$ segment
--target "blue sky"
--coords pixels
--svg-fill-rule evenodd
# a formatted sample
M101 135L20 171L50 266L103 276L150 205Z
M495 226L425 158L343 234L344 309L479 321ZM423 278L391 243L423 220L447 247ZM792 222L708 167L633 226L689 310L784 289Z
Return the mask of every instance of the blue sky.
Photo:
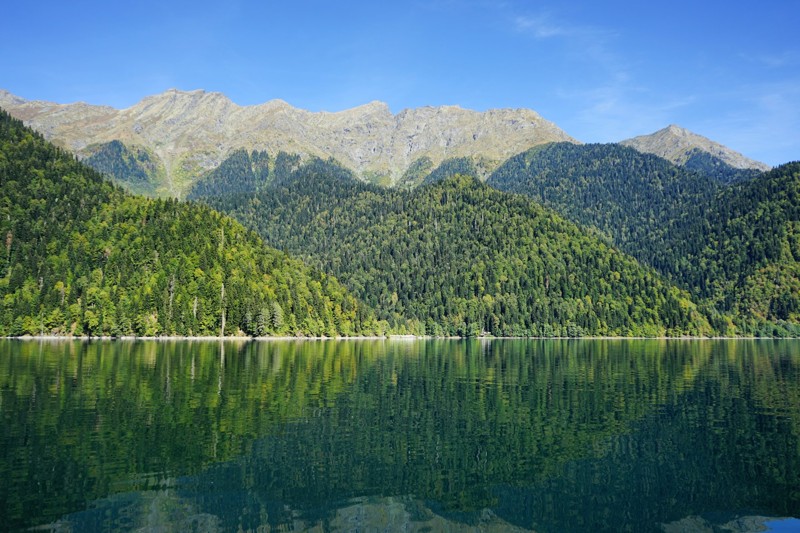
M5 3L0 39L0 87L22 97L66 103L80 101L123 108L169 88L221 91L242 106L279 98L304 109L337 111L376 100L386 101L393 111L428 105L455 105L478 110L503 107L530 107L583 142L612 142L677 124L772 165L800 159L800 0L720 1L518 1L444 0L393 2L383 1L240 1L42 1Z

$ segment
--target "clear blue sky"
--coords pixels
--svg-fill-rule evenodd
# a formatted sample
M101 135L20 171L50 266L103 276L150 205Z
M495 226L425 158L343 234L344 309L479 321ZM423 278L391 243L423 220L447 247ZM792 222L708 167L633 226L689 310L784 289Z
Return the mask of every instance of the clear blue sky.
M280 98L304 109L336 111L381 99L395 112L411 107L449 104L479 110L502 107L530 107L583 142L609 142L651 132L674 123L716 140L746 155L773 165L800 158L800 0L552 1L411 0L403 2L371 1L235 1L42 1L5 3L0 41L0 86L21 97L66 103L80 101L123 108L169 88L221 91L242 106Z

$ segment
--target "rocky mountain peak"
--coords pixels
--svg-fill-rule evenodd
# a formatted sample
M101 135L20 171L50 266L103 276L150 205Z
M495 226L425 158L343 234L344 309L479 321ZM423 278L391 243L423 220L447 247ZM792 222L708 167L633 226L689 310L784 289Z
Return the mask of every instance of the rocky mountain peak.
M676 136L687 137L691 135L690 131L675 124L670 124L663 130L667 133Z
M24 105L27 100L14 95L8 91L0 88L0 106L4 107L8 107L12 105Z
M707 138L674 124L672 124L649 135L644 135L625 140L619 143L646 153L652 153L679 165L684 165L692 155L698 151L704 152L737 169L769 170L770 166L748 158L741 154Z

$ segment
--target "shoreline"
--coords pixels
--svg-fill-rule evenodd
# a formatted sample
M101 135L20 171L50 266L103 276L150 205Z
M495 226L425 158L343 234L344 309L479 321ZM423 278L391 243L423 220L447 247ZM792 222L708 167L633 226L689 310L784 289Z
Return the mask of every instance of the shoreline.
M444 337L405 335L365 336L355 336L351 337L343 336L332 337L318 336L265 336L259 337L237 336L121 336L22 335L24 336L5 336L0 338L10 340L35 341L160 341L237 342L303 341L352 341L375 340L400 341L441 340L478 340L482 341L505 340L664 340L682 341L730 340L796 340L800 337L762 337L748 336L736 337L716 336L712 337L698 336L678 336L674 337L666 336L653 337L631 336L536 337L514 337L498 336L468 337L448 336Z

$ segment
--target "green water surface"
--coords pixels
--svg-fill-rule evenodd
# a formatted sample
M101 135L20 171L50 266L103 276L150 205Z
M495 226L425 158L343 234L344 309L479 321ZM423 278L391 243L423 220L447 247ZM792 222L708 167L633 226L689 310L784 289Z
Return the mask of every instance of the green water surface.
M0 530L106 531L791 531L800 524L800 341L578 340L403 340L226 342L156 341L0 341Z

